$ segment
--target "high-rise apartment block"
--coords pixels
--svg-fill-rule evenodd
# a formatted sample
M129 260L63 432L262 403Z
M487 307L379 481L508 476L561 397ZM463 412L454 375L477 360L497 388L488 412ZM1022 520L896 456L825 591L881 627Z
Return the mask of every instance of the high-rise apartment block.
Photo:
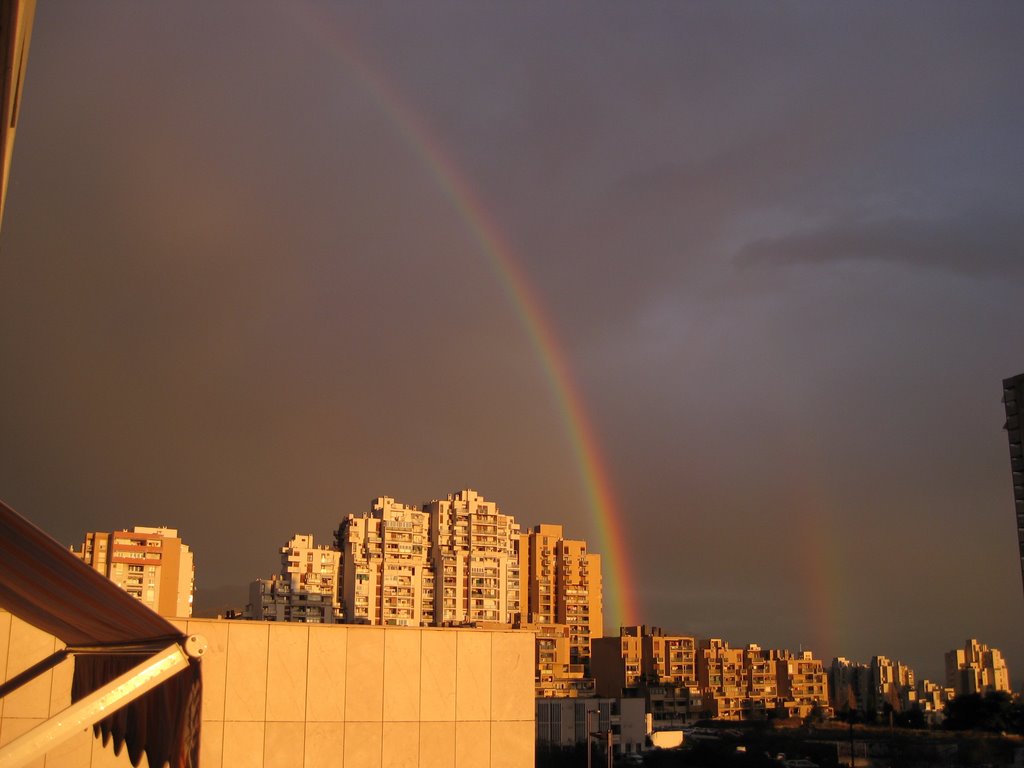
M1022 441L1022 419L1024 419L1024 373L1003 380L1003 400L1006 416L1005 429L1008 436L1012 482L1016 519L1022 580L1024 586L1024 441Z
M585 541L564 538L562 525L541 524L536 526L523 537L526 542L521 570L527 587L528 622L539 624L563 624L569 627L570 641L570 663L575 664L589 664L591 650L591 640L603 636L601 558L599 554L589 552Z
M966 694L982 694L1000 691L1011 692L1007 667L1000 651L989 647L970 638L962 649L955 649L946 653L945 657L947 686L953 689L957 695Z
M367 513L345 516L334 533L334 549L314 546L312 535L296 535L281 551L281 573L252 583L245 617L266 620L424 627L501 626L531 630L537 635L536 676L538 697L576 697L594 695L594 680L587 677L591 640L602 634L601 555L589 552L585 541L565 538L560 525L540 525L524 535L515 519L472 489L465 489L415 508L383 495L372 501Z
M522 586L520 566L520 529L513 517L501 513L496 503L487 501L475 491L467 489L424 505L424 512L429 515L433 566L442 589L436 602L435 622L442 626L453 626L479 622L512 623L520 619L526 607L522 597Z
M583 674L590 657L590 640L602 633L601 556L588 551L585 541L564 538L561 525L541 525L524 535L515 519L472 489L465 489L416 508L387 497L376 498L367 514L346 516L334 535L340 558L338 591L342 620L348 623L418 626L502 625L551 627L539 635L543 645L538 652L538 680L550 695L579 695L593 687Z
M334 536L341 564L339 591L341 614L345 622L400 626L429 626L435 623L435 571L430 559L430 521L428 513L399 503L389 497L378 497L372 504L370 514L361 516L348 515Z
M87 532L81 550L71 550L82 560L159 614L166 617L181 618L191 617L194 586L194 570L193 555L188 546L182 543L177 530L171 528L135 526L131 531L125 530L110 532Z
M339 553L331 548L315 545L313 534L297 534L280 550L281 570L269 579L258 579L250 584L250 598L247 615L254 620L311 623L335 623L341 617L337 594Z

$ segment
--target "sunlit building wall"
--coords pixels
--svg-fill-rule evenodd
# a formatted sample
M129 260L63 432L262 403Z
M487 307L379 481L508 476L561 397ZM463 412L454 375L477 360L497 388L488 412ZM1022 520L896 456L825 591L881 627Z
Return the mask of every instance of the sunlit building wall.
M952 688L942 686L929 680L922 680L917 682L915 703L925 715L926 722L932 725L940 723L944 718L945 705L956 695Z
M183 544L175 528L135 526L131 531L125 530L110 532L87 532L81 549L72 551L89 565L162 616L173 618L191 617L194 587L194 568L193 555L188 546Z
M649 682L657 682L664 685L672 685L690 687L696 686L697 681L696 665L697 639L691 636L665 634L660 627L653 627L642 636L642 673Z
M968 694L982 694L1000 691L1011 692L1008 669L1000 651L983 644L974 639L969 639L965 644L964 648L951 650L945 654L947 686L953 689L957 695Z
M585 541L565 538L561 525L540 525L524 534L514 518L473 490L465 489L415 508L383 496L374 501L368 514L347 516L334 535L340 557L338 598L343 622L408 626L509 626L531 630L537 634L536 677L538 697L576 697L594 694L594 681L588 674L592 638L600 637L603 620L599 554L589 552Z
M328 547L315 545L312 534L296 534L280 549L281 571L268 579L260 579L251 583L248 616L257 620L311 623L334 623L340 619L340 607L337 594L340 552Z
M887 705L894 711L903 711L916 699L916 689L913 669L899 661L894 661L884 656L874 656L871 661L871 686L869 698L869 705L876 714L884 714Z
M726 642L719 638L700 640L697 653L697 674L698 684L702 692L704 707L710 717L729 720L742 719L744 712L744 701L746 694L744 682L744 650L730 648Z
M749 644L743 652L743 688L745 692L745 698L742 704L743 719L763 719L775 708L778 698L777 661L755 644Z
M619 637L594 638L591 645L591 672L596 681L597 691L600 696L613 697L621 696L623 689L634 688L642 681L643 649L643 639L649 630L646 625L620 627Z
M454 626L478 622L493 622L511 624L520 619L524 609L519 557L520 528L512 516L503 514L495 502L488 501L470 488L449 495L446 499L432 501L424 505L424 511L430 515L431 555L438 586L434 621L440 626Z
M824 716L832 715L828 693L828 680L821 661L814 658L811 651L803 651L797 654L784 650L769 652L776 661L777 676L780 700L779 707L789 717L805 718L816 710Z
M586 676L585 665L572 663L570 655L570 628L563 624L542 624L520 623L515 628L536 633L536 697L541 698L551 698L556 697L573 698L594 696L596 692L593 679Z
M696 637L667 634L660 627L637 626L620 627L620 636L596 638L592 644L591 668L599 696L620 696L627 692L632 696L644 700L654 722L660 726L681 725L695 721L704 715L702 696L697 686L696 671Z
M524 548L525 564L522 570L525 578L529 621L536 624L553 623L569 626L571 663L589 665L592 641L603 636L601 558L599 554L589 552L585 541L565 538L562 525L540 524L523 536L526 541Z
M430 525L429 515L423 511L397 502L389 497L378 497L372 504L369 514L361 516L350 515L341 523L335 537L341 560L339 594L342 614L345 622L397 626L428 626L434 624L435 590L435 575L431 560Z
M205 768L349 768L468 766L474 768L533 768L535 757L535 702L533 687L533 638L527 633L506 630L382 627L185 619L175 622L185 634L200 634L209 644L201 662L202 692L198 764ZM70 705L74 663L70 657L3 699L0 709L0 747ZM0 684L52 655L64 645L53 637L0 609ZM69 740L29 765L65 768L130 768L129 748L117 754L88 728L77 728Z

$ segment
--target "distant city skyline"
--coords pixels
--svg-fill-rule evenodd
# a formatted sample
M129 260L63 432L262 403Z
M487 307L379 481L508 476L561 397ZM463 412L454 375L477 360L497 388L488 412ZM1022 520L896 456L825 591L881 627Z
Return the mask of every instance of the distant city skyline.
M937 679L944 651L972 636L1002 650L1018 690L1024 673L1024 606L1000 381L1024 371L1024 351L1011 330L1024 327L1021 161L1024 6L1003 3L707 4L482 7L475 4L177 3L168 7L55 0L37 8L0 242L0 497L64 543L134 521L175 526L194 551L200 593L264 576L295 527L327 542L339 521L381 492L406 500L428 499L438 488L475 487L527 527L553 520L606 556L605 590L622 589L638 621L704 636L862 659L881 652Z

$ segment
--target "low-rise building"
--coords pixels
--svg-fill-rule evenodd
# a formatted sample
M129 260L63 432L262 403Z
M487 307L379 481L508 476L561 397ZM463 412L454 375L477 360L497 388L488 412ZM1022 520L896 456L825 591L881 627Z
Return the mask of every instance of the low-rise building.
M788 717L805 718L817 711L824 717L829 717L833 714L828 695L828 677L820 660L814 658L811 651L802 651L796 654L786 650L769 651L770 657L776 660L776 666L779 695L778 711Z
M536 696L540 698L563 697L567 698L590 697L596 695L594 680L587 676L584 665L572 663L570 652L570 626L562 624L535 624L523 623L515 626L522 630L534 632L536 637Z
M723 640L715 638L700 641L697 658L697 681L702 694L704 709L709 717L728 720L738 720L743 718L746 695L744 676L744 651L740 649L733 649Z
M537 699L535 703L536 709L536 740L541 750L547 747L565 748L587 743L589 733L597 744L607 744L610 738L613 756L619 757L629 754L638 754L646 750L649 727L643 699L601 697L584 699Z

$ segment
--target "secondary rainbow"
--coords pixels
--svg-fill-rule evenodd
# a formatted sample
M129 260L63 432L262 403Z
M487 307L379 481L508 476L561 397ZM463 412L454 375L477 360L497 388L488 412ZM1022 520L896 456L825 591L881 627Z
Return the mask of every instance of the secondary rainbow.
M604 565L605 624L613 629L637 623L639 612L629 561L627 539L600 448L555 333L525 274L515 259L513 249L464 174L426 124L376 66L371 66L352 38L344 34L337 21L305 4L310 13L305 18L313 35L324 40L329 51L340 58L351 74L388 118L407 146L413 151L467 227L518 316L539 359L568 436L586 497ZM297 19L293 6L288 18Z

